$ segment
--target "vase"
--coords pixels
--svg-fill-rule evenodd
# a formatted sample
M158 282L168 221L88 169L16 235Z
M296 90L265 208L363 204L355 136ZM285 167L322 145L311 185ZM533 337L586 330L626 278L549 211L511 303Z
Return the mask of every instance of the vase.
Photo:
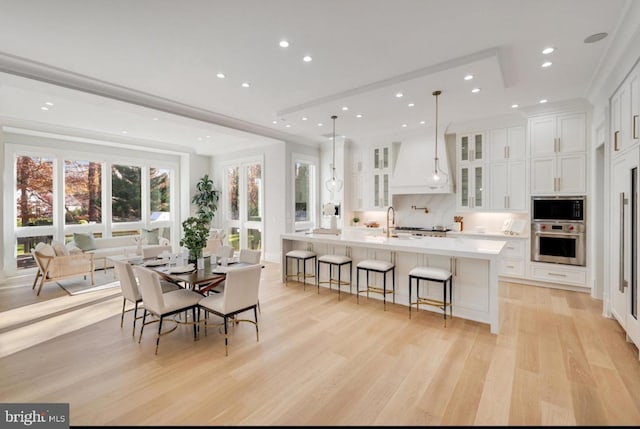
M198 248L200 249L189 249L189 251L188 262L191 263L196 264L198 259L202 257L203 253L203 248Z

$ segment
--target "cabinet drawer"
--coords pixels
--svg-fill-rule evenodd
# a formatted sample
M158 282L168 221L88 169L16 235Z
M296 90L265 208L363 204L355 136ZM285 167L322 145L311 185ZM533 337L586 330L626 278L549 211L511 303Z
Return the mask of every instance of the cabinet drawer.
M499 266L499 275L513 276L517 276L524 277L524 259L517 259L501 258Z
M505 257L520 258L524 258L525 254L525 240L508 240L502 251L501 256Z
M586 285L586 271L582 270L577 270L558 268L553 268L533 266L531 276L540 280L558 283L569 283L582 285Z

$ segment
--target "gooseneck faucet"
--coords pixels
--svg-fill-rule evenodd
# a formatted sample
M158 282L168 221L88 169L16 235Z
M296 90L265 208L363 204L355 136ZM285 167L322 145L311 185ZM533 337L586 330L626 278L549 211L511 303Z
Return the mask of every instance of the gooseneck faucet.
M395 210L393 206L389 206L387 210L386 221L386 234L388 239L390 236L390 213L392 213L391 221L394 226L395 224Z

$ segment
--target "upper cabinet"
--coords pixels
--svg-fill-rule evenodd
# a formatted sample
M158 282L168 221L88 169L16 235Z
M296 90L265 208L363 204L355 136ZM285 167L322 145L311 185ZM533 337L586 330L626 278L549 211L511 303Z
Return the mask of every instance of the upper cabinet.
M387 208L390 204L389 183L392 171L392 144L379 147L372 148L372 173L371 180L373 188L373 195L372 208L378 209L383 208Z
M566 113L529 118L530 165L531 169L530 179L531 185L531 194L535 195L546 194L586 194L586 113Z
M355 149L352 154L351 173L351 194L349 199L351 206L348 210L378 210L385 209L391 204L390 191L390 182L397 150L396 144L391 143L387 145Z
M611 136L613 156L623 153L628 149L635 146L640 139L640 65L637 65L632 71L619 88L612 96L610 102L611 128L612 136Z
M484 145L485 133L471 133L469 134L464 134L459 137L458 146L458 161L461 163L475 163L482 162L484 158Z
M524 126L518 126L516 127L502 128L491 130L489 134L489 141L490 161L524 160L526 156L525 145L526 135Z
M484 172L485 146L485 134L479 132L475 133L463 134L458 137L456 150L458 162L457 177L458 184L457 201L457 206L458 210L479 209L484 208L486 203L484 196L485 177Z

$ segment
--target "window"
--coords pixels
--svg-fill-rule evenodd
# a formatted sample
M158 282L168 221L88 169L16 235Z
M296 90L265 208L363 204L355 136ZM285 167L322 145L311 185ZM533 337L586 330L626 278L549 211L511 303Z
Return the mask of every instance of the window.
M224 187L227 191L225 202L225 216L224 221L229 243L236 251L242 248L261 249L262 243L263 211L262 182L263 170L262 161L242 160L225 168Z
M150 178L150 203L151 221L164 220L168 220L168 214L170 211L170 170L161 168L150 168L149 172ZM167 219L163 219L166 215Z
M112 222L136 222L141 220L141 167L118 165L112 165L111 169L112 173Z
M315 176L316 167L314 161L303 159L299 157L294 160L294 208L295 230L298 231L312 228L315 223L315 185L316 181Z
M17 212L16 227L51 225L53 224L53 170L54 164L52 159L26 156L18 156L16 160L16 198Z
M226 182L227 186L227 219L232 220L239 220L239 166L227 168Z
M65 160L64 164L65 196L64 202L65 224L73 224L102 223L102 164L88 161L75 161Z

